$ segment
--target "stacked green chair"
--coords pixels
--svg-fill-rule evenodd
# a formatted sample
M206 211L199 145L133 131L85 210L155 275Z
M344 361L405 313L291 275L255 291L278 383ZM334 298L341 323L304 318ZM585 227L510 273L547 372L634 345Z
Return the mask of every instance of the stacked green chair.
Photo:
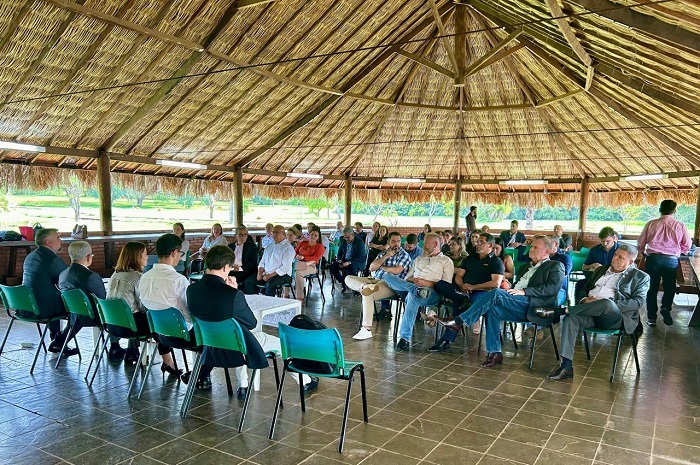
M279 322L279 333L284 364L282 379L279 385L276 403L268 439L273 439L276 422L282 398L285 376L287 372L344 380L348 382L344 411L340 434L339 453L343 450L351 392L355 373L359 371L361 384L364 422L368 421L364 366L362 362L346 361L341 336L336 328L309 330L294 328ZM308 371L295 366L295 360L305 360L331 364L334 370L330 373ZM304 387L300 379L299 388L302 412L305 412Z
M582 330L584 342L588 360L591 360L588 338L588 333L595 334L600 334L612 336L617 336L617 342L615 349L610 379L611 384L614 380L615 372L623 337L626 333L623 326L619 329L610 329L586 328ZM632 347L636 368L637 376L639 376L640 372L637 349L637 337L635 333L630 333L629 335L632 342Z
M96 316L93 307L86 294L81 289L75 289L71 290L61 290L61 296L65 307L69 314L87 317L96 321ZM100 330L99 337L92 355L85 378L86 381L95 357L100 346L104 341L103 328L101 323L94 326ZM58 368L69 339L74 335L72 324L62 347L55 365L56 370ZM80 351L78 354L81 359ZM102 320L97 320L99 322Z
M48 327L49 323L65 318L66 314L47 318L41 317L35 298L31 290L24 285L12 286L0 285L0 297L8 315L11 319L0 348L1 355L13 324L17 320L36 324L38 330L40 335L40 341L30 369L32 375L38 358L39 353L42 348L46 351L44 340ZM19 315L17 311L23 311L26 315ZM45 325L42 332L41 324Z

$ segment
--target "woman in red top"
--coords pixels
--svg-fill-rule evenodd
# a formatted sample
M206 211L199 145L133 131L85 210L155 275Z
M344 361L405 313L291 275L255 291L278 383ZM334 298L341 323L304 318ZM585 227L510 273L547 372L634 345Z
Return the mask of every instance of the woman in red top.
M324 253L325 249L321 242L321 233L319 228L315 227L310 231L308 240L301 241L295 250L296 254L296 269L294 278L296 286L296 298L304 302L304 276L315 274L317 271L318 264Z

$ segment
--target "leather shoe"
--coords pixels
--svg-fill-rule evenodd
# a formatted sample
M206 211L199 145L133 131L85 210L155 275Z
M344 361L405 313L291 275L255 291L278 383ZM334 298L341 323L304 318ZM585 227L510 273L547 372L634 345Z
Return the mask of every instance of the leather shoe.
M433 316L434 320L439 324L443 326L448 329L450 329L456 332L460 332L461 328L461 326L457 324L455 320L453 319L436 316Z
M497 353L490 353L486 361L481 364L481 367L488 368L490 368L503 363L503 355L499 352L495 352Z
M443 352L449 350L450 344L451 343L445 340L440 340L438 343L432 346L427 350L430 352Z
M76 346L75 348L66 347L63 353L63 354L64 357L68 357L79 354L79 350Z
M534 309L538 317L545 319L557 319L566 313L564 308L551 308L542 307Z
M197 381L194 387L198 390L207 390L212 388L212 382L210 376L208 376L204 378L200 377Z
M110 347L110 348L108 352L108 359L113 360L119 360L123 359L127 351L117 344Z
M64 339L57 337L57 338L53 340L50 344L48 348L48 351L54 353L58 353L60 352L63 345Z
M546 379L552 381L562 381L568 379L572 379L574 374L573 369L567 370L560 366L560 367L556 369L549 374Z
M389 319L390 321L392 318L392 314L390 311L384 310L380 310L377 314L376 316L377 320Z
M396 350L400 351L404 351L409 350L410 344L406 339L400 338L396 346Z
M304 385L304 392L307 392L312 391L318 388L319 382L319 378L317 377L311 377L311 381L308 383Z
M666 309L662 309L661 308L660 313L662 315L664 324L665 324L669 326L673 325L673 320L671 316L670 310Z
M238 387L236 393L238 399L244 399L247 394L248 390L248 387Z

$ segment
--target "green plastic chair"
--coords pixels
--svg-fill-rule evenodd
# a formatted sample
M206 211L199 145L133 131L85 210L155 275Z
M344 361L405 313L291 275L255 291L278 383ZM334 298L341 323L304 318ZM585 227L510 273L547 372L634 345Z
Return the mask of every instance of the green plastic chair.
M315 330L306 330L291 327L279 322L279 334L284 365L281 383L278 388L277 398L269 435L269 439L273 439L276 422L282 398L285 375L288 371L297 373L329 378L341 379L348 382L343 418L341 427L338 451L342 453L343 449L352 386L355 373L360 372L364 422L368 423L365 376L363 362L345 361L342 339L338 331L334 328ZM306 371L294 365L294 359L300 359L325 363L330 363L333 367L333 373L322 373ZM304 388L300 378L299 387L302 413L305 411Z
M1 355L13 324L17 320L28 322L36 324L40 337L40 342L34 357L30 370L30 374L32 374L36 364L40 350L43 347L45 353L47 352L44 340L50 322L56 321L65 318L66 314L49 318L41 317L35 298L31 290L25 285L12 286L0 285L0 297L8 315L11 319L0 347L0 353ZM33 316L16 314L20 310ZM43 331L40 326L45 325Z
M195 337L197 345L240 352L247 361L247 348L243 332L238 322L234 318L216 322L206 321L192 317ZM181 409L181 417L186 419L195 388L196 381L199 377L203 361L202 352L198 352L196 360ZM249 387L246 394L239 424L238 432L242 431L253 385L253 381L258 370L254 368L249 377ZM270 350L265 354L268 359L272 359L274 367L276 383L280 385L276 356L276 352ZM229 383L229 395L232 394L228 369L226 369L227 382Z
M505 254L511 256L512 259L514 263L517 261L518 250L514 248L505 248L504 250Z
M579 251L579 253L588 255L590 249L586 247L581 247Z
M618 340L615 349L610 379L611 384L614 381L615 371L623 337L626 333L623 326L621 329L616 329L586 328L582 330L584 342L588 360L591 360L588 338L588 333L595 334L600 334L612 336L617 336ZM627 335L629 335L632 342L633 353L636 367L637 376L639 376L640 372L637 349L637 337L633 332Z
M296 299L295 290L294 280L296 269L296 265L297 261L295 258L292 263L291 280L289 283L284 283L278 286L276 290L277 296L280 297L282 289L289 288L294 299ZM266 286L260 284L258 287L262 289Z
M130 336L126 337L120 334L119 337L136 340L140 342L146 342L150 339L151 335L138 335L138 329L135 322L131 308L124 299L102 299L93 294L92 296L96 303L100 319L105 327L106 332L110 333L110 326L119 327L130 332ZM97 371L107 349L108 338L105 339L95 370L89 383L91 387ZM126 397L130 397L137 377L140 370L135 368ZM137 368L141 366L146 350L142 350L137 363ZM145 376L142 381L145 383Z
M85 316L94 320L96 316L91 303L85 293L79 289L73 289L71 290L61 290L61 297L68 313L78 316ZM100 332L97 344L95 346L85 378L86 382L94 359L97 355L97 351L104 339L102 324L94 326L99 328ZM56 370L59 366L64 352L69 340L73 335L73 327L69 322L70 329L62 347L55 365ZM82 361L81 355L79 350L78 355ZM75 341L77 348L77 338Z

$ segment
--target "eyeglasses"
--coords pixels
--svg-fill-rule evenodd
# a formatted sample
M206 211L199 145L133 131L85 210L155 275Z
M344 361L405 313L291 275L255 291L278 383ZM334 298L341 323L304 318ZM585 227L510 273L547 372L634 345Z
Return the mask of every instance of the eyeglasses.
M241 236L246 236L249 234L245 233L239 233L236 235Z

